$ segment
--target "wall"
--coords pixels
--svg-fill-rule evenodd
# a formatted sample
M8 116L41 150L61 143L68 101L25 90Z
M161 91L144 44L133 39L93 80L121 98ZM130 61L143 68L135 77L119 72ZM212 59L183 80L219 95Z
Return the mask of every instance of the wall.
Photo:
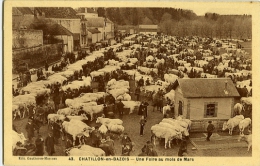
M55 36L55 38L60 39L64 40L63 41L63 49L64 53L70 52L70 54L73 50L74 45L73 44L73 36L68 36L62 35L64 36Z
M100 35L99 34L101 33L96 34L98 33L94 34L91 34L93 33L88 32L88 41L90 41L90 43L94 43L98 42L99 37Z
M80 19L62 19L52 18L52 20L53 20L67 29L71 32L74 33L81 33L81 29L80 24L81 26L80 21Z
M113 23L106 23L105 31L106 35L106 39L109 39L114 37L114 28L112 27L113 25Z
M61 54L61 44L48 44L50 45L45 45L34 47L21 49L17 49L12 51L12 55L13 65L12 67L15 71L15 69L17 66L17 65L21 60L29 64L29 68L37 66L38 64L42 64L43 65L45 60L51 61L55 61L55 60L60 58Z
M183 111L183 115L185 118L189 118L187 116L187 106L188 102L186 98L184 98L181 90L180 87L177 87L175 91L175 116L178 116L179 105L179 101L182 101L183 108L182 113Z
M26 48L33 47L41 45L43 45L43 31L41 30L13 30L12 37L12 47L13 49Z
M216 102L218 103L217 116L218 117L213 117L209 119L228 119L230 118L232 113L232 109L234 105L232 103L232 98L191 98L190 100L189 98L190 104L190 119L193 120L208 119L204 117L204 103L207 102Z

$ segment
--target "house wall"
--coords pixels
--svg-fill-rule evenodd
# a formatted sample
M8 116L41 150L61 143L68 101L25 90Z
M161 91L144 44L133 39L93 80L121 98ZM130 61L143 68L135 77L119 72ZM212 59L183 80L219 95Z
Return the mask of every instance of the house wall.
M13 30L12 33L12 47L13 49L26 48L33 47L41 45L43 45L43 31L41 30Z
M74 33L81 33L81 28L80 19L66 19L56 18L52 18L52 20L53 20L67 29L71 32Z
M106 34L105 38L108 39L115 37L114 36L114 31L113 24L111 23L106 23L105 32Z
M175 91L175 111L174 113L176 117L179 116L178 111L179 113L178 109L179 111L179 101L182 101L183 109L182 108L183 115L185 118L189 118L187 116L187 110L188 100L185 98L184 98L181 90L178 86Z
M73 51L74 45L73 40L73 36L69 36L64 35L60 36L55 36L55 38L63 40L63 49L64 53L71 52Z
M218 131L222 130L223 123L232 117L233 117L234 98L231 98L184 98L180 88L178 86L175 91L175 116L178 116L178 113L179 101L183 101L183 116L186 118L191 120L192 122L191 128L191 132L205 132L207 128L208 124L208 121L212 121L212 123L215 127L217 132ZM217 102L218 104L216 117L204 117L205 109L205 103L210 103L212 102Z
M99 33L93 34L89 32L88 33L88 40L92 42L90 43L94 43L98 42L98 38L100 35L99 34L101 33L97 34Z
M190 105L190 119L193 120L207 119L207 117L204 117L205 108L204 105L206 103L216 102L218 106L217 107L217 116L212 118L208 117L208 118L213 119L227 119L231 118L231 117L233 110L234 105L233 100L233 98L190 98L189 100L188 98Z

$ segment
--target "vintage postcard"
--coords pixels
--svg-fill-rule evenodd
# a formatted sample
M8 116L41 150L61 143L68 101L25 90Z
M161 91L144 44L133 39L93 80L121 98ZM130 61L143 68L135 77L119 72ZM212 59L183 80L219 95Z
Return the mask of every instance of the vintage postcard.
M260 35L259 2L194 2L132 1L4 1L4 123L4 165L177 165L260 165L259 126L259 77L260 54L259 43Z

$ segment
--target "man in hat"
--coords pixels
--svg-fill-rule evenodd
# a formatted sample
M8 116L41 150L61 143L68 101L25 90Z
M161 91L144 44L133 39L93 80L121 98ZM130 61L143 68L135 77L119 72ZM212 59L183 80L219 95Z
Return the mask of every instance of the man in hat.
M132 142L130 138L127 133L124 133L124 135L121 141L122 149L122 153L123 155L124 146L125 148L127 144L130 146L130 150L132 150Z
M34 136L34 125L32 123L32 119L28 119L28 122L25 128L27 132L28 141L30 142Z
M213 126L212 121L208 121L209 125L208 123L207 132L207 136L206 140L209 141L210 141L210 138L214 129L215 129L214 124Z
M55 153L54 144L55 141L53 136L52 132L49 132L49 133L45 140L45 144L46 150L49 156L51 156Z
M44 152L44 141L41 135L39 133L38 136L36 140L35 141L36 148L35 152L35 156L43 156Z

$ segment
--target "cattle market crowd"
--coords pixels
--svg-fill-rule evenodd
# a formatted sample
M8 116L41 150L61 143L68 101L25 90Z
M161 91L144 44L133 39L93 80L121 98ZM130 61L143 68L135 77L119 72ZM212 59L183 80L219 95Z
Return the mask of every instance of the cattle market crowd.
M239 124L242 120L245 128L251 124L252 73L251 69L252 61L250 56L241 47L239 40L233 41L196 37L181 37L162 35L148 35L128 34L121 42L111 46L107 45L103 47L91 47L91 53L80 51L76 54L70 53L63 55L60 63L53 65L50 72L46 61L45 69L32 69L20 75L19 87L13 89L12 113L13 117L13 154L18 156L27 155L30 150L33 155L40 156L44 155L46 150L48 156L55 155L55 146L61 146L60 141L65 142L65 150L63 155L76 156L112 156L116 155L129 156L135 149L135 143L131 139L136 136L125 132L125 127L124 119L130 117L132 113L141 116L138 125L140 129L140 136L143 136L144 130L150 130L145 127L149 118L149 111L158 111L158 116L161 120L159 124L155 124L150 128L151 132L150 140L141 148L139 156L158 156L156 149L156 142L163 140L164 148L169 148L177 141L179 147L178 156L188 155L187 146L192 121L176 111L174 98L175 94L173 87L177 79L209 78L231 78L241 97L241 102L236 105L236 115L231 119ZM15 122L25 118L28 119L25 129L25 135L16 129ZM43 137L42 127L48 128L47 137ZM30 75L37 74L37 81L33 82ZM232 131L228 126L229 121L222 126ZM118 145L122 148L120 152L114 150ZM211 126L208 130L209 133L215 128ZM245 116L244 112L249 112ZM209 140L210 134L206 138Z

